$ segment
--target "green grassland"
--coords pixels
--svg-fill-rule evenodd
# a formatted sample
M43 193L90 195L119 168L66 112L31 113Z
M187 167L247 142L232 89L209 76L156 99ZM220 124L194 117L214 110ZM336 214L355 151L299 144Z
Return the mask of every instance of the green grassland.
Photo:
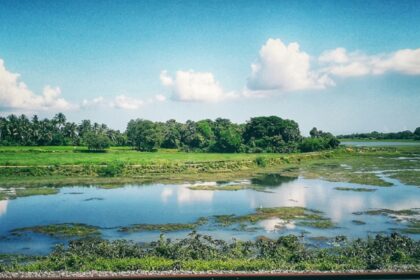
M393 186L390 182L384 180L377 174L379 172L411 185L420 186L420 146L402 146L398 147L371 147L367 148L343 147L338 149L319 152L283 154L248 154L242 153L232 154L185 152L167 149L156 152L139 152L126 147L112 148L105 153L89 153L85 148L63 147L0 147L0 187L60 185L73 184L88 184L92 183L108 185L135 182L140 182L186 180L228 180L237 178L252 177L265 172L273 172L292 177L302 176L306 178L321 178L325 180L346 182L377 186Z

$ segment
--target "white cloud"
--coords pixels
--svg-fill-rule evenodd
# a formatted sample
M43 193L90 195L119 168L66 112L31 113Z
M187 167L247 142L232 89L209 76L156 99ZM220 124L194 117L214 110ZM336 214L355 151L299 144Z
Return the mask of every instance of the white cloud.
M162 102L166 101L166 96L162 95L163 94L159 94L155 96L155 100L158 102Z
M407 49L399 50L384 58L377 61L375 60L373 74L381 74L388 71L392 71L410 75L420 75L420 48L418 49Z
M336 64L346 63L349 61L349 57L348 57L346 49L342 48L338 48L336 49L324 52L320 55L319 60L320 62L329 63L338 63Z
M346 77L372 75L380 75L389 72L393 72L410 75L420 75L420 49L406 49L387 54L367 55L360 52L356 52L348 53L346 49L342 48L337 48L337 49L325 51L319 58L319 61L323 67L322 70L325 73L341 77Z
M257 62L251 65L252 73L248 80L247 86L250 90L259 91L271 91L275 90L286 91L290 91L310 89L321 89L333 83L327 76L311 71L310 62L310 56L306 53L300 50L298 43L294 42L286 45L279 39L271 39L270 37L260 50Z
M166 71L162 71L160 75L161 84L171 90L173 99L175 100L189 102L216 102L236 97L237 95L232 92L225 92L222 88L211 72L196 72L192 70L187 71L177 71L175 77L170 76Z
M140 108L140 107L144 105L144 101L143 100L125 96L126 95L118 95L120 96L116 96L111 104L113 104L110 106L120 109L135 110Z
M7 70L2 59L0 59L0 108L11 109L36 110L67 110L72 108L74 106L61 97L61 90L57 87L45 86L41 95L38 95L34 93L28 88L24 82L20 81L20 75L16 73L12 73Z
M349 52L344 48L338 48L331 50L324 51L318 58L315 57L311 58L307 53L300 50L298 43L285 44L279 39L270 39L261 47L257 61L250 66L252 71L243 95L247 97L264 96L268 96L282 92L313 89L321 89L335 85L333 78L338 77L346 78L351 77L373 75L381 75L385 73L392 72L408 75L420 75L420 49L405 49L386 54L367 55L359 51Z
M82 109L83 108L96 107L105 106L109 106L109 103L101 96L94 98L90 100L86 99L83 100L81 104Z
M158 94L145 100L124 95L119 95L112 98L105 98L101 96L94 98L90 100L88 99L84 99L81 104L81 107L85 109L92 108L113 108L127 110L136 110L147 104L149 104L166 101L166 96Z

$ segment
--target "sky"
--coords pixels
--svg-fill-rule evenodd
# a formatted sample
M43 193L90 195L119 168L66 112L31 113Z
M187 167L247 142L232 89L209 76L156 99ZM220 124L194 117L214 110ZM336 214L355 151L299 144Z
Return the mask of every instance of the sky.
M70 121L78 122L85 119L107 124L113 128L124 130L129 119L139 118L161 121L172 119L180 121L222 117L237 122L244 122L254 116L275 115L297 121L304 135L313 127L337 134L372 131L389 131L413 130L420 125L420 1L314 1L266 1L262 0L198 1L59 1L14 1L0 0L0 115L18 114L37 115L49 118L62 111Z

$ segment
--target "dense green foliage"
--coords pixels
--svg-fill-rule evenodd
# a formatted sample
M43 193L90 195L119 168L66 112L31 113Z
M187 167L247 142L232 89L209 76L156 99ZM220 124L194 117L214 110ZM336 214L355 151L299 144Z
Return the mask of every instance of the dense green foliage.
M93 124L88 120L84 120L78 125L67 121L64 115L60 113L50 120L46 119L40 121L36 115L30 120L24 115L19 116L11 115L5 118L0 116L0 145L40 146L71 145L77 146L86 145L92 151L103 151L110 146L130 145L137 150L150 152L162 148L179 149L185 151L196 151L218 153L288 153L302 151L308 152L336 148L340 142L331 134L320 131L317 135L310 138L305 138L301 136L298 125L295 121L285 119L275 116L252 118L244 124L236 124L227 119L219 118L213 121L208 119L197 121L190 120L185 123L179 123L173 119L166 122L153 122L149 120L138 119L129 121L125 133L109 129L106 125Z
M86 133L83 139L85 143L90 151L103 151L108 148L110 147L111 142L109 138L106 134L102 133L96 133L92 131L93 132L90 132Z
M318 130L314 127L310 132L310 137L308 138L303 139L299 146L299 149L303 152L308 152L324 150L328 149L332 149L338 147L340 143L331 133L327 133L320 130Z
M375 131L368 133L357 133L345 135L341 135L337 136L338 138L345 139L363 139L384 140L392 139L395 140L420 140L420 127L418 127L412 132L408 130L397 132L383 133Z
M92 124L90 120L84 120L79 124L72 122L67 122L66 117L61 112L50 119L46 119L40 120L37 115L34 115L31 120L25 115L17 116L13 114L6 117L0 117L0 145L5 146L17 145L24 146L41 146L86 145L86 140L91 139L88 135L92 133L109 138L111 146L122 146L126 144L125 136L117 130L110 129L104 124L100 124L96 123Z
M283 236L275 240L264 238L260 238L255 241L245 241L234 240L230 243L193 232L186 238L178 241L172 241L161 236L160 240L145 245L123 240L109 241L98 239L86 239L70 241L69 246L57 245L52 253L33 262L17 264L18 263L0 265L0 271L49 271L66 270L71 271L104 270L122 271L142 269L147 271L178 270L195 270L199 271L214 270L246 270L250 271L279 269L292 270L344 270L355 269L359 270L382 269L404 267L418 267L420 260L420 242L395 233L388 236L378 235L364 240L360 239L349 241L343 236L336 237L333 241L333 246L322 248L307 247L298 236L291 235Z

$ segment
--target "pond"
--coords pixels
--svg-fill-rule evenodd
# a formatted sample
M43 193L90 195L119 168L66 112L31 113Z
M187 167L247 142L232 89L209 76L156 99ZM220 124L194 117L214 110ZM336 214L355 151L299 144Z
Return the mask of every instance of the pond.
M420 145L420 141L414 142L393 141L343 141L342 140L341 145L347 146L366 147L381 147L410 146L415 146Z
M121 230L134 225L178 224L193 225L198 232L227 240L234 238L244 240L254 239L260 236L275 238L281 235L290 234L303 235L308 243L320 244L337 235L366 238L368 234L385 233L406 229L408 221L419 220L420 196L420 188L402 184L396 180L387 178L378 173L383 178L393 183L393 187L379 187L311 179L284 177L277 174L262 175L257 178L238 180L230 182L200 182L165 184L125 185L117 187L85 186L62 187L57 194L32 196L0 201L0 253L47 254L54 244L68 242L66 238L30 232L13 232L14 229L35 226L68 223L79 223L98 227L102 238L111 239L126 239L138 242L149 242L159 238L160 230L156 229L142 230ZM261 212L274 207L282 209L304 209L326 223L317 226L316 221L308 221L300 216L284 218L285 214L259 217L251 224L241 217ZM166 237L181 238L191 232L191 228L165 232ZM232 220L224 225L214 215L236 215L234 216L221 216ZM388 209L375 213L365 213L373 209ZM412 213L396 212L391 211L411 209ZM406 234L418 239L420 235Z

